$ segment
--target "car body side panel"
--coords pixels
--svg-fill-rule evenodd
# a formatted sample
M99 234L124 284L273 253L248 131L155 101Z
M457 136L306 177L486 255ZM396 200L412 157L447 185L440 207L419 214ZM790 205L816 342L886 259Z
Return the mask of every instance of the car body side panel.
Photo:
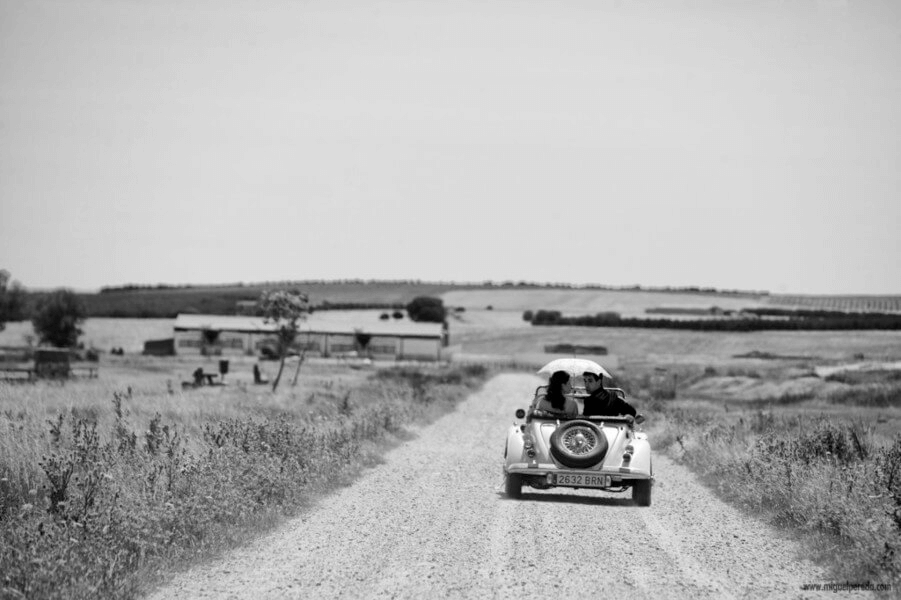
M524 452L523 435L518 425L512 425L508 430L506 447L505 452L506 463L509 464L512 462L524 462Z

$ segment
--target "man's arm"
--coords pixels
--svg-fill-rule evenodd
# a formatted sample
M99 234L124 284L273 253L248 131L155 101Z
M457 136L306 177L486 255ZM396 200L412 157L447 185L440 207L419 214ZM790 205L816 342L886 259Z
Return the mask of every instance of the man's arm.
M618 398L615 398L614 403L614 408L617 413L623 415L629 415L633 417L637 415L636 409L626 402Z

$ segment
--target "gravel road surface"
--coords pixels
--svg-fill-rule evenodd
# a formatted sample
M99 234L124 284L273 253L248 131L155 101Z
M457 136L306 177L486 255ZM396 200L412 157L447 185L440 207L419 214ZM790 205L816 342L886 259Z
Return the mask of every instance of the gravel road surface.
M628 598L790 598L817 597L800 589L801 584L831 581L822 569L802 559L805 550L754 519L720 502L685 469L657 453L654 458L657 481L651 508L634 507L629 495L586 490L524 490L523 500L509 500L502 493L502 458L506 428L514 421L513 412L526 404L539 380L531 375L509 374L495 377L454 412L418 432L418 437L389 452L385 463L366 471L356 483L337 492L281 530L225 555L221 560L180 573L149 598L476 598L601 597L620 592Z

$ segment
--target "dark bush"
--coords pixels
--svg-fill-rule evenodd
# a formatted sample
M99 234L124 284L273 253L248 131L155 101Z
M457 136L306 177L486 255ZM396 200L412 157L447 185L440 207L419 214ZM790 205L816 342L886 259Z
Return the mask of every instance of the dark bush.
M411 320L418 322L435 322L440 323L444 322L446 315L446 310L441 299L433 297L420 296L413 299L406 307L407 313Z
M562 313L558 311L538 310L534 315L532 321L531 321L533 325L549 325L558 324L562 318Z
M530 322L533 320L534 314L532 310L527 310L523 313L522 317L524 321Z
M39 299L32 322L41 343L48 343L57 347L73 347L77 345L78 338L82 331L79 327L86 317L84 305L79 298L72 290L60 289Z

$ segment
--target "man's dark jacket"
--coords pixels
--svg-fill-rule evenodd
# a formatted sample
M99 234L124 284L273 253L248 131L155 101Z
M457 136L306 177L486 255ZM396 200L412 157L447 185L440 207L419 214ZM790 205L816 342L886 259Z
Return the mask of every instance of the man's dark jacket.
M630 415L636 417L637 411L632 406L603 387L600 388L584 399L584 407L583 412L584 416L611 416Z

